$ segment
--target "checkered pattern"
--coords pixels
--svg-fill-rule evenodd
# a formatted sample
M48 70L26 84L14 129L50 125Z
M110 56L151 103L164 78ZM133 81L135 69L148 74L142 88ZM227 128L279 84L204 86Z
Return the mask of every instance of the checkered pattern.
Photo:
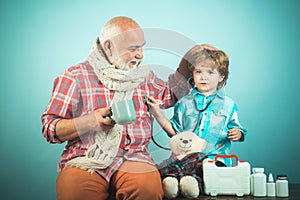
M163 162L158 165L159 170L162 177L162 178L169 177L174 177L178 179L179 180L183 177L187 175L193 176L197 179L199 187L199 190L202 191L202 162L205 157L206 159L206 155L202 153L198 152L194 153L192 153L186 156L181 160L177 159L173 154L169 159L163 161Z
M57 137L55 131L56 123L61 119L69 119L90 113L96 109L110 106L114 93L104 87L95 74L92 68L88 61L72 67L67 70L54 81L54 86L49 104L42 116L43 135L49 143L62 143ZM144 83L142 83L134 90L133 99L134 100L137 119L132 123L123 127L122 138L118 153L112 164L106 169L96 171L100 174L108 181L112 175L120 166L125 160L138 161L154 164L152 159L148 151L148 145L151 139L151 121L150 116L144 101L144 97L150 95L155 97L161 104L161 108L167 108L173 106L176 100L189 92L185 90L186 80L181 76L177 72L169 76L169 81L165 82L154 75L152 70L146 78ZM68 161L79 156L84 156L87 149L90 145L94 143L94 133L89 133L72 140L67 143L59 161L58 166L59 171L63 169Z

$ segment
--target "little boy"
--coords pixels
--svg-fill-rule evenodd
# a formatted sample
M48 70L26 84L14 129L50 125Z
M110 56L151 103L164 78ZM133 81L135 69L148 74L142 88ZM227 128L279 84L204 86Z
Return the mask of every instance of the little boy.
M228 155L230 154L231 141L235 142L240 141L244 141L247 131L240 123L238 116L237 107L234 101L229 97L224 94L223 88L225 85L228 78L229 70L228 71L229 60L226 54L220 50L209 50L193 47L187 54L191 51L189 61L189 67L192 73L195 86L189 95L186 96L179 100L174 107L174 115L169 121L161 111L159 107L159 103L152 97L149 97L147 102L150 107L150 111L157 121L170 137L178 133L185 131L192 131L201 138L205 139L207 143L206 147L202 153L206 154L210 158L214 159L217 154ZM221 159L218 163L222 165L231 166L233 162L229 159Z

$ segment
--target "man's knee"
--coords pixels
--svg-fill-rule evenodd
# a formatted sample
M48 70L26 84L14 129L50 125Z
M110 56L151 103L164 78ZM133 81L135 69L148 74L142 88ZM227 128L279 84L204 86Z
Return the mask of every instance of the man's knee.
M117 199L141 199L145 200L147 199L151 200L162 199L163 195L162 185L160 175L158 171L155 167L145 163L136 163L130 162L132 163L125 163L118 172L114 176L112 181L115 186L117 191L117 196L116 194ZM133 163L136 166L132 166Z
M146 179L143 181L137 182L137 192L139 197L143 197L143 199L155 200L162 199L163 195L162 184L161 185L161 180L160 178L157 180L150 179Z
M153 186L153 184L147 184L152 181L150 180L146 181L138 181L133 184L132 182L131 185L128 181L128 184L130 184L130 186L126 186L126 184L122 187L118 189L116 195L116 199L130 199L137 200L141 199L146 200L161 200L163 196L163 192L162 188L161 183L157 184L158 185Z
M105 179L104 179L96 173L90 174L87 171L75 168L69 167L63 170L59 175L57 179L56 184L57 200L75 200L90 199L88 200L97 199L106 199L108 196L108 184Z

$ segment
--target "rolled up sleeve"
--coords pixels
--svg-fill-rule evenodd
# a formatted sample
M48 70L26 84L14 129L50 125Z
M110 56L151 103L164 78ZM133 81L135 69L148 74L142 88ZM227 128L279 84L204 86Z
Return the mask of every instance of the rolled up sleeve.
M62 143L57 137L55 130L56 125L59 120L64 119L73 118L73 111L75 103L79 101L75 97L78 96L77 91L76 81L71 72L66 71L62 75L55 79L51 98L49 103L46 109L41 118L42 122L42 134L45 139L50 143Z

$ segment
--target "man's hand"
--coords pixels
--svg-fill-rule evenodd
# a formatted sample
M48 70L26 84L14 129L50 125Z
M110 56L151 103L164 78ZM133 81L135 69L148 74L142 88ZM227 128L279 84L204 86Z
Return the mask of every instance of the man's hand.
M191 72L189 68L189 66L191 62L192 59L195 55L196 54L204 49L212 50L216 50L218 49L208 44L202 44L200 45L196 45L192 48L185 54L181 60L181 61L177 70L178 70L179 74L180 72L187 80L190 76Z
M56 135L58 139L62 142L66 141L71 140L77 137L85 134L89 132L90 131L105 131L111 129L115 124L115 122L110 118L112 114L110 107L105 107L107 108L101 108L96 110L89 114L72 119L63 119L59 120L56 126Z
M209 44L201 44L200 46L204 49L210 50L213 51L219 50L217 48ZM196 46L197 46L197 45L196 44Z
M115 121L111 119L112 114L110 106L105 108L101 108L94 111L93 113L98 123L96 128L99 130L105 131L111 129L115 125Z

